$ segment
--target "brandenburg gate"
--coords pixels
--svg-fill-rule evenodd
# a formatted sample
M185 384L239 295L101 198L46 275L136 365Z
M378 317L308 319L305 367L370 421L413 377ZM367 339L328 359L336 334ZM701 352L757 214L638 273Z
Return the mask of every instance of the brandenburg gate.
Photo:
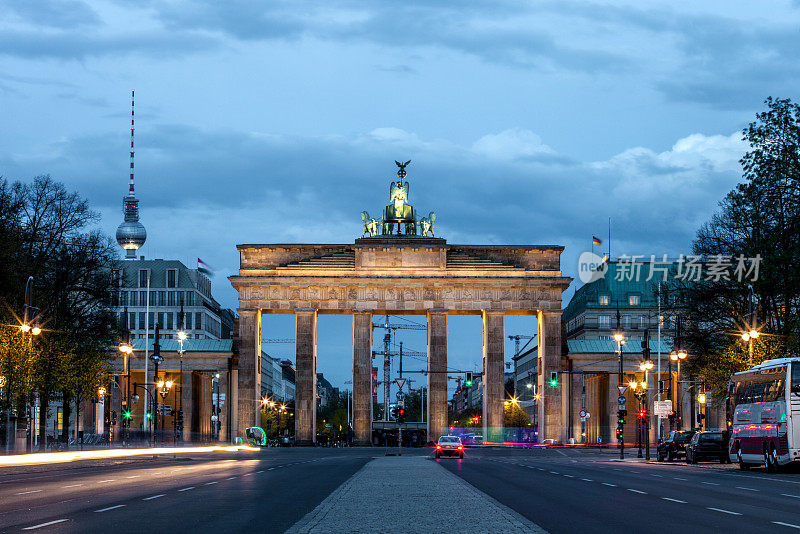
M425 315L427 319L427 439L435 441L447 426L447 383L448 315L469 314L482 316L483 343L482 370L484 436L492 435L490 429L503 426L504 394L504 319L506 315L535 315L538 319L539 439L552 438L564 441L565 433L561 380L556 387L546 386L550 371L559 371L561 362L561 295L572 279L561 275L560 264L561 245L454 245L434 236L435 214L420 218L407 202L409 190L404 164L399 163L398 180L391 183L389 202L380 221L362 212L363 234L351 244L239 244L240 273L229 278L239 295L238 399L234 399L238 435L243 436L247 427L259 425L260 399L261 323L268 314L294 314L296 319L295 347L296 351L295 423L297 444L313 444L316 430L316 330L318 314L352 314L353 426L356 443L369 444L372 430L372 320L373 314Z

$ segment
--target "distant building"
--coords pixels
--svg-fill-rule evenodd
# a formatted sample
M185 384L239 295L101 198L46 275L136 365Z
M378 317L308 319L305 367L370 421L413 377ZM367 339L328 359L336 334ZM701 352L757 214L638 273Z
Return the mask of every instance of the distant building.
M271 356L262 350L261 365L261 395L281 402L288 402L294 399L295 383L295 372L290 361Z
M133 339L153 338L155 325L159 325L162 339L175 339L177 331L183 328L189 339L232 339L234 312L222 309L211 293L211 280L196 269L187 268L181 261L160 259L148 260L142 259L117 261L113 271L120 289L112 295L112 304L119 315L121 323L125 324Z
M328 380L324 378L323 373L317 373L317 392L319 399L319 407L327 406L334 398L338 397L339 389L332 386L332 385Z

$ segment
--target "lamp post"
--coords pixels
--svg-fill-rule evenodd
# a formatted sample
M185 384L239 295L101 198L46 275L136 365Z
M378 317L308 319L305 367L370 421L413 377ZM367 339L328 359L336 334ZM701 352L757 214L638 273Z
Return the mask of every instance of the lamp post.
M678 402L672 409L676 411L677 426L677 430L682 430L681 403L682 398L680 394L681 365L681 361L687 357L687 353L684 349L680 348L677 350L673 350L670 355L670 360L676 362L677 362L677 375L676 382L678 385ZM672 388L672 382L669 387ZM670 376L670 381L672 380Z
M706 404L707 398L704 392L701 391L697 397L698 402L702 411L700 419L701 419L701 425L700 423L701 431L705 429L706 412L705 407L706 409Z
M130 381L131 376L130 371L130 365L129 358L133 351L133 348L128 340L128 335L126 331L126 339L119 343L118 349L123 355L123 361L124 371L126 375L126 386L124 404L125 402L125 409L122 414L123 426L123 442L126 446L130 433L129 428L132 416L131 406L130 408L131 395L130 390L131 386Z
M622 345L624 341L624 335L618 331L613 336L617 344L617 350L619 363L618 382L620 389L620 395L622 395L623 379L623 360ZM618 417L618 431L619 437L620 459L624 459L624 418L619 412ZM617 323L619 328L619 311L617 314Z
M33 336L38 336L42 331L38 321L38 309L32 305L33 297L33 286L34 276L29 276L26 282L23 321L19 328L22 333L29 336L29 350L32 346ZM28 436L28 447L32 450L34 431L36 422L33 417L35 413L32 401L32 392L25 397L26 424ZM16 425L11 433L11 411L9 407L7 424L8 434L15 436L10 439L15 439L16 429ZM39 448L46 451L45 435L41 436L43 446Z
M638 418L639 430L639 453L638 457L642 458L642 441L644 441L645 447L645 457L648 461L650 457L649 424L649 401L648 397L649 379L649 372L654 366L651 360L646 360L640 364L639 369L645 373L644 381L639 383L641 389L641 393L635 393L640 403L640 413ZM636 389L634 384L634 390Z
M162 402L161 417L161 428L162 436L163 438L164 420L164 413L163 407L165 404L165 400L169 393L169 391L173 385L173 380L159 380L156 384L159 393L161 397ZM158 412L156 412L156 416L158 416Z
M156 323L155 330L155 336L152 355L150 357L154 363L154 381L159 382L158 364L164 359L160 354L160 325ZM153 394L155 406L153 421L153 442L155 442L157 438L158 414L158 396Z
M179 403L178 416L175 422L175 432L180 435L182 441L183 436L183 413L182 409L183 393L183 383L182 360L184 352L183 343L188 337L185 331L182 329L176 333L180 345L179 348L179 369L180 367L179 376L179 387L178 391L179 399ZM181 321L183 321L183 313L181 310Z

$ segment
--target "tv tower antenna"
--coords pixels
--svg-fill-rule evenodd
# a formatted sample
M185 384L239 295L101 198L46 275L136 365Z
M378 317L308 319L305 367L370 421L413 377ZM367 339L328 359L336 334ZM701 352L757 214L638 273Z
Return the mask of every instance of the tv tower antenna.
M135 130L134 111L134 92L132 89L131 96L130 153L129 194L123 198L123 208L124 220L122 224L117 228L116 237L118 243L126 252L126 260L134 260L136 257L136 251L145 243L146 237L146 232L144 227L139 221L139 200L135 197L134 188L134 134Z

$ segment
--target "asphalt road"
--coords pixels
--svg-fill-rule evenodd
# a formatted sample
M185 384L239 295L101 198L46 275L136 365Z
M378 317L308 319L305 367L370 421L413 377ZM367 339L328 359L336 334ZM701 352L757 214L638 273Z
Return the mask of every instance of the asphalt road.
M206 455L83 462L52 466L0 469L0 532L150 532L282 532L302 519L371 460L383 456L384 448L322 449L295 448ZM465 459L433 459L431 449L410 449L404 454L426 456L469 484L552 533L571 532L697 532L723 528L726 533L800 531L800 472L769 474L758 468L747 472L714 463L694 465L618 460L612 454L580 449L469 449ZM388 481L397 476L373 467L369 478L376 481L376 492L363 498L402 503L379 479L384 475ZM440 519L443 530L459 522L452 513ZM442 508L431 500L426 509L433 516ZM408 491L414 492L414 483L407 484ZM469 530L469 525L459 525L459 530Z
M129 532L282 532L301 518L376 455L372 449L309 449L295 448L233 453L179 458L102 462L81 466L74 464L41 468L23 468L5 469L0 475L0 532L36 531L41 532L110 532L114 534Z
M768 474L762 470L740 471L736 466L713 464L688 465L681 463L618 461L608 454L599 454L575 449L523 450L522 451L470 450L468 458L461 460L441 459L440 464L474 486L552 533L573 532L706 532L713 528L727 533L748 532L797 532L800 528L800 473Z

